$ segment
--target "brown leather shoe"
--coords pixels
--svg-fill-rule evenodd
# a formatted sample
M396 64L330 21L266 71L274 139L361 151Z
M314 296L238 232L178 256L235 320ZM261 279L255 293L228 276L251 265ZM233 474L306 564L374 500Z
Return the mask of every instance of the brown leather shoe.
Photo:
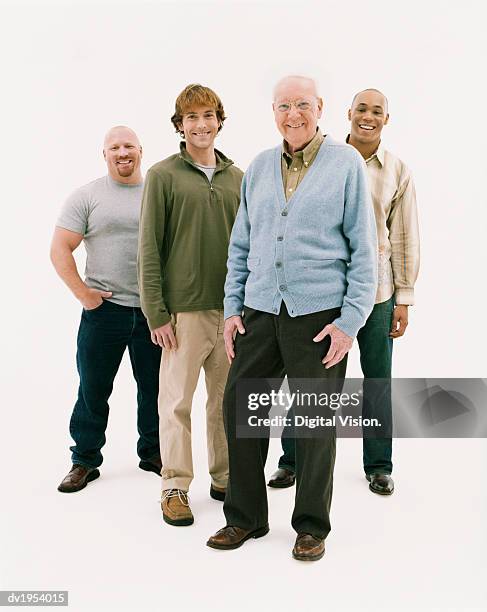
M374 474L367 474L366 478L369 482L369 489L373 492L382 495L391 495L394 490L394 482L391 476L387 474L376 473Z
M325 552L325 543L324 539L318 538L309 534L304 533L300 533L297 537L292 553L294 559L305 561L315 561L321 559Z
M70 471L62 481L58 487L58 491L68 493L76 492L86 487L89 482L99 477L101 472L96 468L90 468L74 463Z
M210 497L218 501L223 501L225 500L226 490L225 488L217 487L212 484L210 487Z
M227 526L221 529L211 536L207 542L207 546L215 549L228 550L235 549L241 546L246 541L251 538L259 538L265 536L269 531L269 527L267 523L264 527L249 531L235 526Z
M169 524L175 526L188 526L194 523L194 517L190 508L187 492L177 489L171 489L162 491L161 506L164 521Z
M278 468L276 472L272 475L268 483L268 487L279 488L285 488L293 486L295 482L295 473L292 471L285 468Z
M160 455L155 455L147 460L140 460L139 464L139 468L143 470L153 472L160 476L162 468L162 463Z

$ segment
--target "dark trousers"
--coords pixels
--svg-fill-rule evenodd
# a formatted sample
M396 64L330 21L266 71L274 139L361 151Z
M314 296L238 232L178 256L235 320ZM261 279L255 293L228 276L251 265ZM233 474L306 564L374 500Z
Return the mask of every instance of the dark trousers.
M161 349L151 342L149 328L140 308L122 306L105 300L98 308L89 311L83 310L77 340L77 364L80 380L78 396L70 421L70 433L76 445L70 447L73 462L92 467L99 467L103 460L101 449L105 443L109 409L108 400L112 391L114 379L120 365L124 351L128 347L133 374L137 384L137 424L139 436L137 447L137 453L141 459L148 459L159 454L159 435L158 396Z
M339 364L327 370L321 362L329 347L329 337L320 343L313 343L313 337L341 314L338 308L302 316L291 318L283 304L279 315L273 315L248 308L244 308L244 324L247 332L243 335L237 334L235 345L235 358L230 369L224 396L223 406L229 453L229 480L224 505L224 512L228 524L251 530L264 526L268 520L267 491L264 472L270 438L236 438L237 381L244 379L282 378L286 373L289 378L329 378L344 379L346 371L346 356ZM336 443L336 431L330 427L322 438L295 438L296 469L296 487L295 506L292 518L292 526L298 533L303 532L323 538L330 532L329 512L331 503Z
M370 474L376 472L388 474L392 473L392 414L391 391L390 386L383 380L377 385L370 379L391 379L393 340L388 336L391 328L394 305L393 297L385 302L375 305L365 325L358 333L357 340L359 345L361 366L364 377L363 418L378 418L385 430L390 430L391 434L385 438L382 431L380 437L363 437L363 462L365 473ZM291 471L295 471L295 442L292 428L284 428L281 442L283 453L279 460L279 467L285 468Z

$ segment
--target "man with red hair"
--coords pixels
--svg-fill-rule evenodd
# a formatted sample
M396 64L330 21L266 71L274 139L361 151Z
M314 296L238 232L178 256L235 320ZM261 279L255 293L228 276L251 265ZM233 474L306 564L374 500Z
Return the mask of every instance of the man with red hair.
M162 471L162 511L165 522L176 526L191 525L194 520L189 504L188 492L193 476L191 437L191 406L201 368L205 370L208 399L206 407L208 458L211 479L210 496L223 502L228 478L228 454L222 415L222 399L229 367L223 339L223 302L227 254L230 235L239 204L242 173L224 154L214 148L214 141L225 120L224 109L219 97L210 88L191 83L177 97L172 123L183 139L179 152L154 165L147 174L141 210L139 252L139 280L142 308L148 320L153 342L164 348L159 381L164 391L159 400Z

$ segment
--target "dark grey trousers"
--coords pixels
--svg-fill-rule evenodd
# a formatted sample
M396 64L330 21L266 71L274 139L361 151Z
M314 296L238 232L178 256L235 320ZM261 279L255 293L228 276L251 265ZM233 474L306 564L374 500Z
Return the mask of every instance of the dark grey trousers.
M282 378L287 374L288 378L328 378L337 379L336 391L341 392L341 379L345 378L347 358L332 368L326 370L321 361L330 346L329 336L321 343L313 343L313 337L329 323L339 317L341 309L337 308L297 317L290 317L284 305L277 316L245 307L244 312L245 335L237 334L235 345L235 357L230 370L225 391L223 406L229 453L229 481L224 506L227 524L251 530L264 526L268 521L267 493L264 471L270 438L243 438L236 435L237 413L237 381L244 379ZM332 495L336 442L336 431L330 427L325 436L312 438L296 438L296 494L292 525L296 532L311 534L321 538L326 537L331 529L329 515ZM262 389L255 390L261 392L269 388L266 381L262 379Z

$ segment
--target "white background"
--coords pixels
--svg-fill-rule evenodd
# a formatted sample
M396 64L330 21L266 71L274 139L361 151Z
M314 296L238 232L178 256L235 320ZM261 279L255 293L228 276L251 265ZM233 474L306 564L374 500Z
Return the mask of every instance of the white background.
M276 80L287 73L303 73L317 78L325 103L322 130L343 139L348 131L346 112L354 92L369 86L381 89L389 98L391 119L382 140L412 168L417 188L422 244L422 263L407 335L395 343L394 375L402 377L485 377L484 279L486 211L485 180L485 11L483 2L286 2L180 2L1 3L0 47L1 61L2 274L2 478L0 589L70 589L72 610L144 609L233 610L274 606L283 611L322 606L331 610L400 609L477 610L487 604L484 582L486 533L485 440L399 440L395 446L396 493L388 500L370 494L361 475L360 441L339 441L332 517L333 527L322 562L302 565L289 558L294 536L289 524L293 491L271 492L271 535L234 552L219 554L203 546L208 536L224 524L220 505L208 499L203 417L204 389L200 386L194 401L195 479L191 494L197 523L189 529L172 529L161 522L157 476L138 471L135 450L135 389L126 360L117 378L101 478L79 494L62 497L55 488L69 466L67 426L76 391L75 342L80 307L52 271L48 257L49 243L56 216L67 193L106 172L101 150L104 132L120 122L136 129L144 148L144 169L176 151L180 140L169 121L176 96L191 81L212 86L222 98L228 118L216 145L244 169L257 152L280 142L271 111L271 90ZM359 375L357 351L352 352L348 375ZM279 448L273 441L267 471L274 469Z

